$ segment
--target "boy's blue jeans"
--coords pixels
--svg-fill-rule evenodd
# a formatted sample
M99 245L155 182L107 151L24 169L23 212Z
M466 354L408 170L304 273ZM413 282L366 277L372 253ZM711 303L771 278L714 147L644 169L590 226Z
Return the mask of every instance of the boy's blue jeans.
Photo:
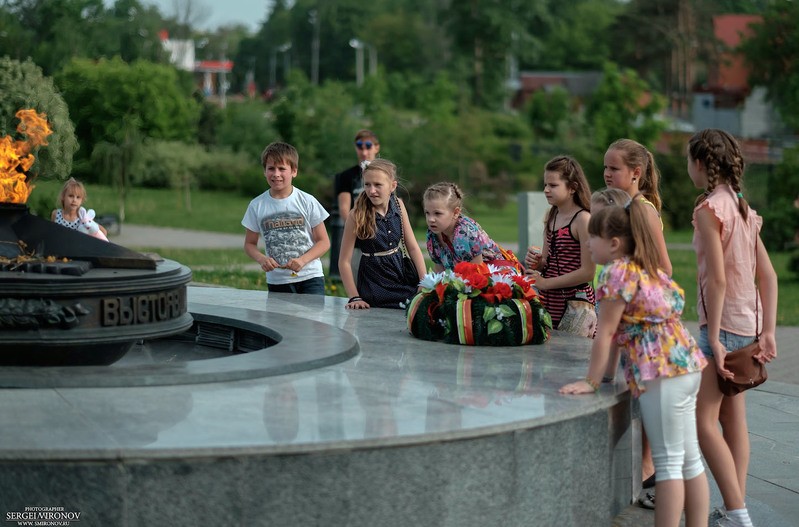
M311 294L318 295L325 295L325 282L323 277L315 277L304 281L286 284L268 284L268 290L273 292L284 293Z

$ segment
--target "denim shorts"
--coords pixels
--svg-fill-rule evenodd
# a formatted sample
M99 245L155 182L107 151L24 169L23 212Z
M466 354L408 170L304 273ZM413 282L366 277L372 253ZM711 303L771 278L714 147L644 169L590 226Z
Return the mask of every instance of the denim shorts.
M725 347L728 352L733 352L750 344L755 340L755 336L744 336L723 330L719 331L719 342ZM706 358L711 359L715 358L709 345L707 331L707 324L700 327L700 334L697 343L700 349Z

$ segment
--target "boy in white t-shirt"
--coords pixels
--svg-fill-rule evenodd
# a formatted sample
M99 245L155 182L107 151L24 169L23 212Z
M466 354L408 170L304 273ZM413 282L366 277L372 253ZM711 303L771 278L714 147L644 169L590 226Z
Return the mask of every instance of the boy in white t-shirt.
M299 158L297 150L287 143L273 142L266 147L261 156L265 178L271 188L251 201L241 223L246 229L244 247L246 254L261 265L266 274L268 289L275 292L325 295L323 270L320 257L330 249L330 243L324 221L330 215L313 196L294 187L293 180L297 175ZM264 255L257 248L259 237L263 238L265 245Z

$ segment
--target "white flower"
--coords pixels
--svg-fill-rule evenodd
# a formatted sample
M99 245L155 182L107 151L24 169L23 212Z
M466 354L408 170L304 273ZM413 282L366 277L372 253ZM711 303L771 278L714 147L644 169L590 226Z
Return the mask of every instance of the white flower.
M423 289L433 289L440 283L444 280L444 273L436 273L435 272L426 274L419 284Z
M504 283L513 288L514 282L511 275L503 273L493 274L492 273L491 278L494 284L499 283Z
M488 270L491 275L498 274L502 274L503 272L502 267L496 266L493 264L488 263L487 266Z

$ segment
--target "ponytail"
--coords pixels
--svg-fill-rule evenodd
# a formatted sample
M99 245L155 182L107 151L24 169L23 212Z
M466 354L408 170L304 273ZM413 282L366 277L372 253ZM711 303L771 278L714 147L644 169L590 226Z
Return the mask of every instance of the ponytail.
M660 214L662 206L662 202L659 191L659 184L660 174L653 155L649 150L645 149L647 158L647 163L643 177L639 184L639 189L643 196L655 206L656 209Z
M605 239L618 238L623 241L625 253L630 259L645 270L651 277L655 278L659 276L658 272L660 260L660 252L648 225L648 206L639 196L627 201L624 206L608 206L591 215L588 228L589 234Z
M637 264L645 269L650 276L657 277L658 275L657 271L661 262L660 251L648 226L648 216L647 205L640 199L633 198L628 207L631 226L631 233L634 244L632 258Z

